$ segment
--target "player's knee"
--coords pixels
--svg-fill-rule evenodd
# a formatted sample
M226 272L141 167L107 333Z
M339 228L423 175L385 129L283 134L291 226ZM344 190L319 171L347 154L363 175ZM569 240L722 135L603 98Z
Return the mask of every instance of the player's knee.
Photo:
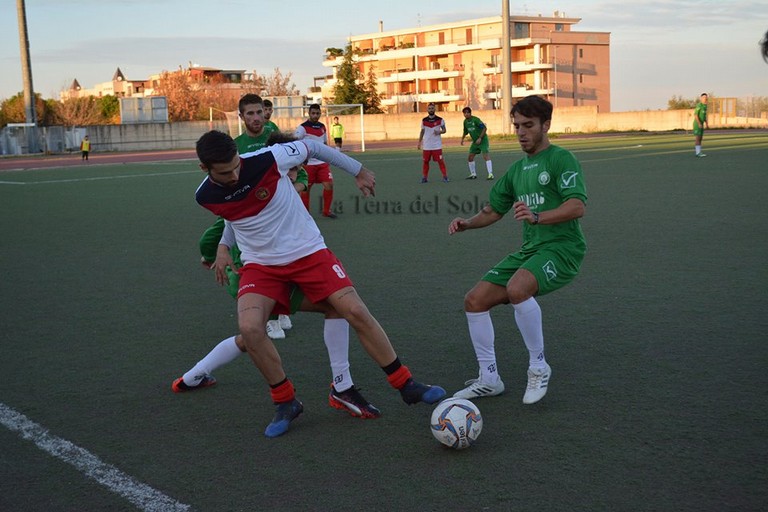
M507 286L506 290L509 301L512 304L518 304L526 300L532 296L530 291L517 286Z
M464 296L464 308L465 312L480 312L487 311L488 307L486 306L485 301L481 294L477 293L475 290L471 290Z

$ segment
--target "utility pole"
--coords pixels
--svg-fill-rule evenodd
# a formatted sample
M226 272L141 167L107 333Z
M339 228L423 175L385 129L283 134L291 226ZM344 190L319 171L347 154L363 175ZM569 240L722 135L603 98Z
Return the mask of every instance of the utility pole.
M28 35L24 0L17 0L17 8L22 69L23 79L23 91L25 107L25 121L32 126L25 128L28 140L28 153L35 153L39 152L37 136L37 125L34 90L33 87Z
M503 39L502 46L502 112L502 130L505 135L510 134L510 119L509 115L512 107L511 97L512 91L511 68L510 20L509 0L502 0L502 35Z

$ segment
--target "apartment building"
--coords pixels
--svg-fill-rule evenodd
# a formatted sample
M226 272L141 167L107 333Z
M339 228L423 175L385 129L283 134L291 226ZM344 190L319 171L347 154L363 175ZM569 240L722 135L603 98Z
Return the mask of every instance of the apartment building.
M380 21L380 32L353 36L349 40L356 62L365 77L372 67L384 109L391 113L425 111L428 102L435 102L440 111L458 111L467 106L477 109L496 109L501 107L502 87L502 16L385 32ZM610 112L610 33L572 31L581 18L570 18L557 11L551 17L510 15L510 66L512 79L511 100L533 94L545 96L556 106L597 106L600 112ZM326 55L323 65L334 71L320 88L325 102L332 102L336 73L344 57L335 53Z

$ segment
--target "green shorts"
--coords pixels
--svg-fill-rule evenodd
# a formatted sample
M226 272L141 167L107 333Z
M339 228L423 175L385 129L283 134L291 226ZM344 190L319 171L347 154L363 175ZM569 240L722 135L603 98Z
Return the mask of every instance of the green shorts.
M530 253L526 253L521 251L510 254L491 269L483 276L482 280L505 287L513 275L518 269L523 268L531 272L537 281L539 290L536 295L541 296L552 292L571 282L577 276L586 251L586 247L572 244L553 244L542 250Z
M704 126L695 122L693 124L693 134L696 136L703 136L704 132Z
M469 154L481 154L481 153L485 154L489 153L489 141L487 137L484 137L482 141L478 144L474 143L474 142L470 145L469 150Z
M305 296L303 292L299 287L294 285L290 293L290 314L293 315L299 310ZM236 299L238 293L240 276L229 268L227 268L226 272L229 279L229 283L227 286L227 291L232 297ZM271 320L277 319L277 315L270 315Z

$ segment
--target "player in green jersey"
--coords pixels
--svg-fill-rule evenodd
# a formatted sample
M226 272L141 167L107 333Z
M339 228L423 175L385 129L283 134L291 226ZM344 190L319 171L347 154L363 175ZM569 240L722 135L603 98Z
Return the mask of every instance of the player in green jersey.
M505 390L498 371L494 346L494 331L489 309L501 304L512 304L515 319L529 353L528 383L523 398L523 404L537 403L546 393L552 370L545 360L541 310L534 296L550 293L566 285L576 277L586 251L586 243L578 220L585 213L586 189L580 164L571 152L550 143L548 139L553 104L537 96L528 96L514 105L511 115L518 141L526 156L513 164L491 190L490 203L470 219L456 218L449 224L449 234L486 227L496 222L509 212L523 224L523 244L518 251L510 254L489 271L465 296L464 303L471 338L479 366L479 378L468 380L465 387L453 396L470 399L501 394Z
M269 99L263 99L264 115L263 113L265 128L270 129L274 132L279 132L279 127L275 123L271 121L271 117L273 113L274 109L273 104Z
M255 94L248 93L244 95L239 101L238 107L239 111L239 115L245 126L245 132L241 134L234 139L238 149L239 154L249 153L265 147L270 134L276 131L273 127L266 124L264 116L264 105L261 97Z
M465 119L463 123L463 133L460 144L464 146L464 138L469 134L471 141L468 157L468 165L470 174L466 179L476 179L476 165L474 161L476 155L482 153L486 166L488 180L494 180L492 161L490 156L489 143L487 132L487 126L477 117L472 115L472 111L470 107L466 107L461 111L464 115Z
M700 96L700 100L697 104L694 110L693 129L693 133L695 137L695 156L700 157L706 157L707 155L702 152L702 141L705 127L709 128L707 120L707 105L708 97L707 93L702 93Z

